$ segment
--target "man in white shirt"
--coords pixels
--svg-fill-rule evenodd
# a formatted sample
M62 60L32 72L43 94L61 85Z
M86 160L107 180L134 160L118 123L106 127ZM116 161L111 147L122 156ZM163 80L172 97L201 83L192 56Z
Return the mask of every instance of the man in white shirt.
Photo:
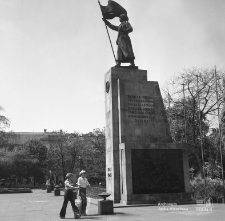
M86 177L85 178L86 173L83 169L80 173L80 178L79 176L78 181L77 183L80 189L79 190L79 194L81 198L82 204L81 215L86 216L86 208L87 204L86 191L86 187L90 185Z

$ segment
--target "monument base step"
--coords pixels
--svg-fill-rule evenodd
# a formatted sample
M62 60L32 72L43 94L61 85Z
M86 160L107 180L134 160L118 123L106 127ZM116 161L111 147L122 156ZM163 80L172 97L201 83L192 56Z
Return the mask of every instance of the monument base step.
M125 206L150 206L159 205L160 203L163 204L164 202L162 203L163 202L156 203L158 202L141 201L122 201L119 203L123 205L121 206L120 204L119 206L115 205L114 208L117 208ZM188 199L186 200L181 200L169 202L166 202L164 203L171 204L181 205L192 204L196 204L196 200L194 199Z
M196 202L197 201L192 198L191 197L191 193L187 192L182 192L184 193L172 193L154 194L134 194L130 196L127 196L123 195L121 201L119 202L125 205L144 204L154 204L156 205L166 203L181 205L182 204L195 204Z
M115 66L115 68L129 69L138 69L138 66Z

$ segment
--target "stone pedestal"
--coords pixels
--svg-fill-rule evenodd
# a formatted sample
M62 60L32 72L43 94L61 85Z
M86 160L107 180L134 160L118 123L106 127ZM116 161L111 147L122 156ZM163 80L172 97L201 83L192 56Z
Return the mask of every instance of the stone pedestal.
M98 201L98 213L101 215L107 215L112 214L114 213L113 208L113 201L111 200L100 200L102 201Z
M54 196L60 196L60 189L54 189Z
M105 74L105 102L106 122L106 126L105 130L106 134L106 186L107 189L106 192L112 195L108 198L113 199L114 203L119 203L121 199L120 186L120 174L119 151L119 125L118 102L118 79L129 79L132 81L138 82L147 81L147 71L143 70L113 68L112 68Z
M51 186L47 186L47 193L51 193L51 189L52 190Z
M148 203L169 202L186 202L191 199L189 180L189 170L187 154L187 146L184 144L173 144L171 136L169 126L158 82L152 81L147 81L147 70L122 69L118 68L112 68L105 74L105 79L106 119L106 181L107 193L111 193L111 198L115 203L122 202L125 204Z
M46 190L47 188L46 184L42 184L41 188L43 189L41 190Z
M186 146L184 144L162 143L138 143L126 142L121 144L120 145L120 164L121 186L121 202L127 205L132 204L150 204L167 202L176 203L181 203L191 201L191 197L189 179L189 170Z

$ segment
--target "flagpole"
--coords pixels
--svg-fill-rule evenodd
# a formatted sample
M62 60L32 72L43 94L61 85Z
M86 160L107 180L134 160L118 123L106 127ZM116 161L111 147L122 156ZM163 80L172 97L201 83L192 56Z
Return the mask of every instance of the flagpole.
M107 32L110 43L113 54L116 65L117 64L115 55L114 51L111 40L108 29L107 25L105 23L105 25ZM101 5L99 0L98 1L100 8L101 10ZM102 15L104 18L103 14Z

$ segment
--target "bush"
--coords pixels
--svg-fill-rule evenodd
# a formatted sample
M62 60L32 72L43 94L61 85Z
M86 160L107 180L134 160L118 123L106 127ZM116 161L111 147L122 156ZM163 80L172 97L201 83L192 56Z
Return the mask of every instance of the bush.
M97 195L99 194L106 191L106 189L102 187L98 186L89 186L91 187L87 188L87 197L93 198L96 199L103 199Z
M206 177L206 188L207 196L219 198L223 197L224 191L225 189L223 185L223 181L219 178L212 179L208 177ZM191 191L192 191L194 197L198 199L203 199L204 197L204 179L202 179L200 175L198 175L192 180L190 182Z

